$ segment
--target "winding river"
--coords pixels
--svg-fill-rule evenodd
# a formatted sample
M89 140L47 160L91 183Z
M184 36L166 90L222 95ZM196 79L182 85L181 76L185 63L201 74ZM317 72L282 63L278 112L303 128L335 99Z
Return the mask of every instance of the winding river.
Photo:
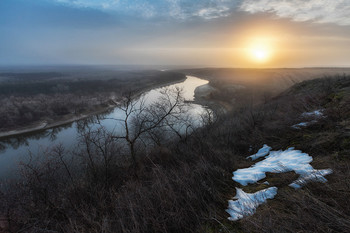
M78 125L80 121L53 128L23 135L19 135L4 139L0 139L0 178L6 178L15 177L18 173L20 161L22 161L28 156L31 151L34 154L43 151L48 148L61 143L66 148L70 149L77 143L79 134ZM178 87L182 88L184 100L190 102L186 114L190 115L193 119L198 119L199 115L205 111L205 107L197 104L193 103L195 90L198 86L207 85L208 81L191 76L187 76L187 79L183 82L167 86L169 88ZM103 126L109 130L118 131L120 126L116 126L116 121L111 119L123 119L124 113L118 108L117 108L103 115L99 125L95 126ZM161 95L161 88L157 88L142 94L146 104L150 104L158 99Z

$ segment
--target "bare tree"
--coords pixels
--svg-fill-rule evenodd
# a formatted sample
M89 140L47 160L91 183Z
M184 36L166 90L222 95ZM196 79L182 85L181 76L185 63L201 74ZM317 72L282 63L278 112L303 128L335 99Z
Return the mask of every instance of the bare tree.
M213 125L217 120L220 113L219 114L219 110L213 110L209 108L204 108L204 112L200 115L201 120L203 125L208 126Z
M86 171L88 176L95 182L103 180L103 182L106 187L108 186L113 173L116 168L117 163L117 159L120 159L120 148L117 142L113 138L111 133L102 126L96 129L92 129L88 124L85 124L84 129L81 129L80 143L81 147L81 151L77 150L77 155L82 158L83 163L86 165Z
M137 152L136 149L138 143L149 144L151 140L155 140L155 135L157 131L167 130L176 131L176 123L181 119L184 103L182 95L182 91L179 87L174 89L163 89L161 92L161 96L153 103L147 103L143 97L135 101L131 93L125 96L124 100L120 108L124 113L124 119L114 119L121 123L124 129L124 132L118 135L113 136L114 139L124 139L128 147L134 168L136 169L137 158L136 157ZM177 132L178 136L179 132Z

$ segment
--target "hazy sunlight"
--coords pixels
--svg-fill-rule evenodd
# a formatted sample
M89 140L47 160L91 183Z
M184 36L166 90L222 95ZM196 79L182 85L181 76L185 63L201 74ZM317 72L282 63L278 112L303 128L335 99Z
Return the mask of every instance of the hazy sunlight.
M268 60L269 54L267 50L259 48L255 48L251 50L252 55L255 60L259 62L264 62Z
M350 232L349 183L350 123L350 0L0 0L0 232L130 232L134 233L169 232L316 232ZM327 182L325 175L330 178L326 185L307 184L312 181ZM246 161L245 154L258 162ZM318 153L316 164L311 163ZM239 222L229 222L249 217Z

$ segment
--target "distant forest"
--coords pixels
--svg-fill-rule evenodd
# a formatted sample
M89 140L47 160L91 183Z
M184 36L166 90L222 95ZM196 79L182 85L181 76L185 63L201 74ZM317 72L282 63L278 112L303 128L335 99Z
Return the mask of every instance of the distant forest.
M82 114L88 114L93 111L102 110L107 107L114 104L122 94L127 92L134 93L138 93L143 90L156 86L166 84L170 82L179 81L185 78L183 74L172 72L150 71L95 71L88 73L73 71L75 72L51 72L11 73L6 72L0 73L0 132L15 129L32 125L42 121L51 122Z

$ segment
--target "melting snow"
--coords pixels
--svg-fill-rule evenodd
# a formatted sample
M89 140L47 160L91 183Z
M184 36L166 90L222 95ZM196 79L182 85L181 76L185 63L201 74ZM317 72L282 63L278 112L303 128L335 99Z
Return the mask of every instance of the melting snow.
M312 117L319 118L323 117L323 115L322 110L314 110L316 111L309 112L305 112L300 115L305 118L306 117ZM302 129L300 128L305 127L311 124L313 124L317 122L317 120L313 120L308 122L303 122L296 124L292 126L291 127L295 129Z
M314 170L304 175L301 175L296 181L292 182L289 186L294 188L296 189L300 188L310 181L316 181L324 183L328 181L324 178L324 176L332 173L333 171L330 169L324 169L322 170Z
M265 159L248 168L239 169L234 172L232 179L244 186L250 183L254 183L266 177L266 172L276 173L280 173L292 171L300 175L298 179L288 185L296 189L300 188L310 181L327 182L327 180L323 177L334 172L330 169L316 170L309 164L312 162L313 158L307 154L293 148L290 148L284 151L270 151L271 147L264 145L257 153L248 157L254 160L265 156ZM245 193L242 189L236 188L236 196L234 197L235 201L229 199L229 206L226 211L230 214L229 220L235 221L255 213L257 207L268 199L273 199L277 193L277 187L270 187L270 188L259 191L255 193ZM270 185L266 180L263 184Z
M261 157L263 157L267 155L268 153L269 155L269 153L272 148L268 146L266 144L255 154L247 157L247 159L250 158L253 160L255 160Z
M270 188L259 191L255 193L249 194L251 193L245 193L242 189L236 188L236 196L234 197L235 201L231 200L229 200L229 206L227 210L226 210L230 215L229 220L234 221L241 219L247 216L253 215L255 212L257 207L263 203L265 203L267 199L273 199L277 193L277 187L270 187Z
M306 122L303 122L296 124L292 126L292 128L299 129L301 128L299 127L305 127L310 123Z
M311 116L316 117L322 117L323 115L322 110L314 110L316 111L302 113L302 116L305 117L313 117Z
M239 169L233 173L233 180L245 186L250 183L255 183L260 180L266 177L266 172L276 173L280 173L292 171L300 175L299 179L291 184L295 183L300 184L305 183L311 180L324 182L327 180L321 175L324 174L326 175L331 173L331 169L323 170L315 170L310 164L313 160L311 156L298 150L294 150L294 148L290 148L284 151L271 151L269 155L263 160L248 168Z

